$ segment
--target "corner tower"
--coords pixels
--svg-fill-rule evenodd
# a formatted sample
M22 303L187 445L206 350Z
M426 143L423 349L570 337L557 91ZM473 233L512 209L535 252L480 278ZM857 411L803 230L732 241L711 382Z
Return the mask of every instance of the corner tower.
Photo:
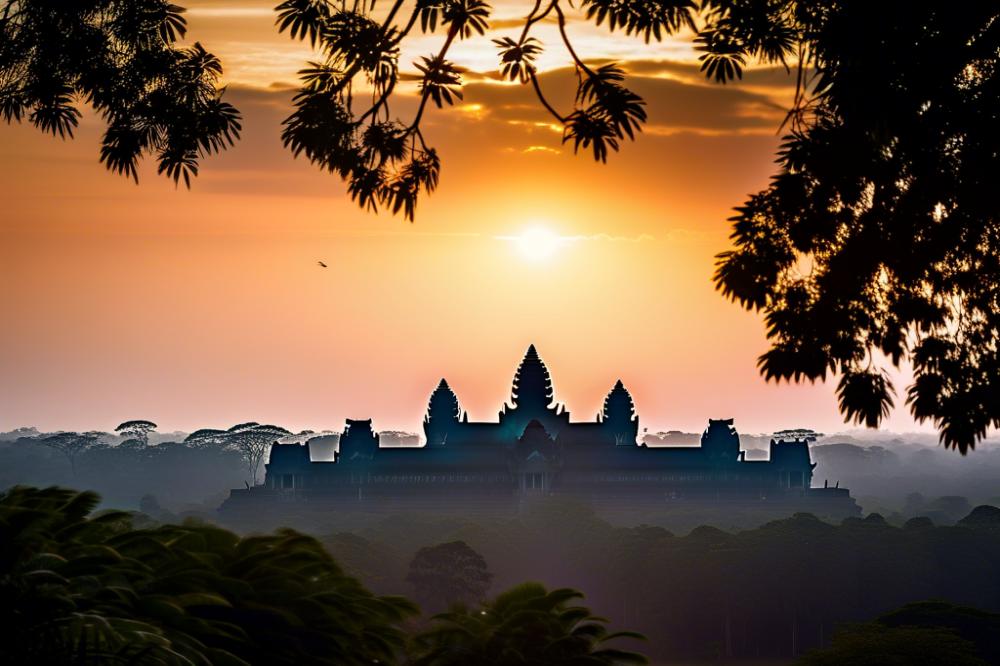
M460 420L461 410L457 397L444 378L430 396L427 414L423 423L423 428L428 446L444 446L447 442L448 437Z
M638 433L638 418L636 414L632 397L619 379L604 401L602 420L603 425L613 437L616 445L632 446L636 444Z

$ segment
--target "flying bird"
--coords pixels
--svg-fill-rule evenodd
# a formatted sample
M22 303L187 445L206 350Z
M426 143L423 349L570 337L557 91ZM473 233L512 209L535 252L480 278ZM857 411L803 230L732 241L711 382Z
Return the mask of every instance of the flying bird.
M322 261L317 261L317 263L320 267L325 268L329 267Z

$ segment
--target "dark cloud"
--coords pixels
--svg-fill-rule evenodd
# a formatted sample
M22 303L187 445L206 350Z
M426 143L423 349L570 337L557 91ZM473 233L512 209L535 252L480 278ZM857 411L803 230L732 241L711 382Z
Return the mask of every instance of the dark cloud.
M648 59L650 60L630 60L621 64L631 75L649 77L671 77L695 84L718 85L707 81L699 63ZM745 86L757 88L763 87L772 88L790 88L795 86L795 69L789 70L782 66L754 66L744 71L742 79L732 84L725 84L729 87L738 87Z
M648 126L654 132L690 131L716 134L722 133L775 132L785 112L781 105L768 96L739 86L725 86L710 84L690 84L674 79L647 75L631 76L628 85L647 102ZM464 87L466 104L481 104L490 120L529 125L550 122L551 118L539 103L530 86L473 82ZM572 109L576 85L576 75L573 69L566 68L543 73L539 78L547 98L559 111Z

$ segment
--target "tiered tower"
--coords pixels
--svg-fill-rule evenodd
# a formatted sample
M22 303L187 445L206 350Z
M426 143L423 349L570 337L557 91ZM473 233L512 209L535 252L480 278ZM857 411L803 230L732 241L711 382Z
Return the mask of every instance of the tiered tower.
M520 438L530 420L538 420L550 435L554 436L569 420L569 413L553 403L554 392L549 372L533 344L529 347L514 376L511 394L511 407L505 405L499 416L500 424L511 437Z
M708 428L704 432L701 438L701 448L710 463L717 465L725 465L738 462L740 454L740 443L739 436L733 424L733 418L728 419L710 419Z
M446 445L449 434L454 431L454 426L460 422L461 410L457 397L443 377L438 386L431 395L426 416L423 423L427 446L442 446Z
M604 401L602 420L604 425L614 438L616 445L635 446L637 440L639 424L632 397L619 379Z
M374 432L371 419L361 420L347 419L345 429L340 438L337 459L346 462L353 462L371 460L379 448L379 435Z

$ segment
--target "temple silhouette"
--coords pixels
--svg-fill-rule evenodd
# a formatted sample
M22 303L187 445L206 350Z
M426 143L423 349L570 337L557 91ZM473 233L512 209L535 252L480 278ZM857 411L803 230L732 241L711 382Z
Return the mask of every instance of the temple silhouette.
M620 380L614 384L594 422L573 422L565 408L555 402L551 376L535 347L530 345L514 376L510 400L501 407L497 422L470 422L453 390L443 378L431 394L423 426L426 442L421 446L382 447L371 420L348 420L333 460L313 461L309 444L273 444L263 486L232 491L228 506L269 498L300 499L306 501L338 500L340 508L352 503L370 510L454 509L499 508L541 496L565 495L620 509L687 501L791 502L805 510L847 515L857 514L857 506L845 488L812 488L813 469L807 440L772 440L767 461L745 460L733 419L711 419L698 446L649 446L638 441L639 422L632 397Z

